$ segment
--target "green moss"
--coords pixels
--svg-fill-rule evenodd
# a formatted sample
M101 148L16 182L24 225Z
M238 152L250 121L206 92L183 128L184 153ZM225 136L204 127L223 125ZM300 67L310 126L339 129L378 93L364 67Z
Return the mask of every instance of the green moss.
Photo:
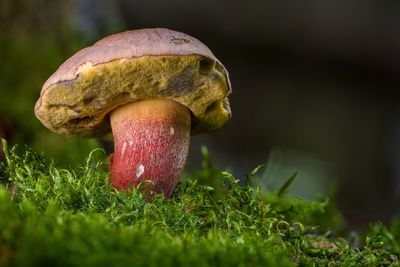
M257 169L251 173L243 186L228 172L222 172L213 167L206 153L203 168L199 173L202 182L189 178L180 183L170 199L158 196L148 203L139 191L117 192L109 186L104 153L98 150L92 152L83 166L73 169L60 169L27 147L18 153L16 148L8 149L4 142L7 160L0 169L0 266L295 266L399 266L399 223L393 225L393 229L388 229L380 224L374 225L366 237L361 236L349 241L333 234L336 229L317 227L313 218L324 215L327 221L335 220L336 212L326 212L332 210L328 200L311 201L285 196L283 188L279 193L270 192L265 194L251 184ZM212 186L206 184L212 178L219 179L220 183Z

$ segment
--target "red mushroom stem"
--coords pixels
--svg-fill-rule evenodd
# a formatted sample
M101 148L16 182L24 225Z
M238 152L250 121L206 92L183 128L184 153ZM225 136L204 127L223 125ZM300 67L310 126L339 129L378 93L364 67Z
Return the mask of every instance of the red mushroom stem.
M164 193L165 196L170 196L178 181L186 161L189 146L191 123L191 115L189 110L181 104L170 100L158 99L142 100L122 106L114 110L111 114L111 125L114 138L114 152L111 162L111 183L117 189L127 189L137 185L143 181L151 180L150 191L158 193Z

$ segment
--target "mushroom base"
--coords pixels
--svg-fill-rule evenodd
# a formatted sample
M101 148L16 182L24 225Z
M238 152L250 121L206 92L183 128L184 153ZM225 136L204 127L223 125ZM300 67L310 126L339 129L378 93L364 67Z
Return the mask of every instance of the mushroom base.
M171 195L179 179L186 161L189 145L190 136L191 116L189 110L179 103L169 100L163 100L156 99L152 100L144 100L128 104L120 107L111 113L111 125L114 138L114 153L110 161L111 181L112 185L117 189L126 189L137 186L147 180L151 182L145 182L143 188L152 193L164 193L165 197Z

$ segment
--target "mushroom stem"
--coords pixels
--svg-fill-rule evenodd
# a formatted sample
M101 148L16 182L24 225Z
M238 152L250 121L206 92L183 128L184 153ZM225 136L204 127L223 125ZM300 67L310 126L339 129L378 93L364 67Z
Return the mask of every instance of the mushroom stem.
M189 110L181 104L170 100L160 99L153 99L151 100L143 100L124 105L114 110L111 114L111 125L114 138L114 152L111 162L111 183L117 189L127 189L137 185L143 181L148 180L152 181L150 191L158 193L164 193L165 196L170 196L178 181L186 161L189 146L191 123L191 115Z

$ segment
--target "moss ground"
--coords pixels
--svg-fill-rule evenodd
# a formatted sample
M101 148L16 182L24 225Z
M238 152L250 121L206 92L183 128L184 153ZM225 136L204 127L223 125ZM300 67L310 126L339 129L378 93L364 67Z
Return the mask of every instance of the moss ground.
M27 147L9 149L4 142L6 158L0 169L0 266L400 266L400 222L394 222L392 226L386 227L379 223L372 225L369 231L363 235L343 232L340 216L327 199L312 201L286 196L285 192L294 176L277 192L262 193L253 183L253 179L260 166L250 173L245 184L241 185L229 172L215 169L205 149L202 169L181 182L170 199L158 195L149 203L137 189L127 192L116 192L109 186L106 160L103 152L96 150L89 155L85 164L73 169L62 169Z

